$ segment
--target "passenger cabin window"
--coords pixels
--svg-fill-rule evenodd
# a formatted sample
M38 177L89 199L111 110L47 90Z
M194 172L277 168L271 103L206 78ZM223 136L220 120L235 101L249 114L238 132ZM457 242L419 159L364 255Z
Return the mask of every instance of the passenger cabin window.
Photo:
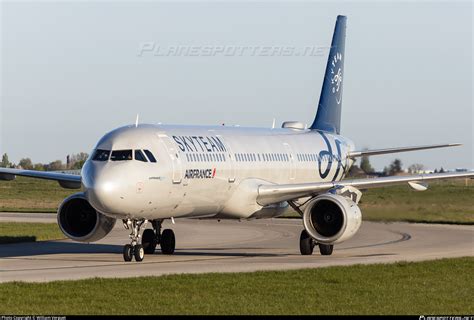
M112 151L111 158L109 158L113 161L121 161L132 160L132 150L115 150L117 151Z
M106 161L109 159L110 151L111 150L107 150L97 149L94 154L93 158L91 159L94 161Z
M144 150L144 151L150 162L156 163L157 162L156 159L152 153L148 150Z
M135 150L135 160L145 162L147 162L147 160L145 156L141 150Z

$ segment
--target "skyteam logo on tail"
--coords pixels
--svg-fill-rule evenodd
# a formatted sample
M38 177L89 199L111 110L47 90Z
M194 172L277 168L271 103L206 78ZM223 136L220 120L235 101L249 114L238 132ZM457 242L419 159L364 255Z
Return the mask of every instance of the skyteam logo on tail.
M331 81L332 93L336 95L335 96L337 104L340 104L342 100L342 82L343 78L341 62L343 57L341 52L337 52L333 57L331 63Z
M342 16L338 16L331 44L331 49L328 58L317 111L316 116L310 128L320 130L327 132L339 134L340 130L342 99L344 64L345 55L344 51L345 47L345 39L346 17Z

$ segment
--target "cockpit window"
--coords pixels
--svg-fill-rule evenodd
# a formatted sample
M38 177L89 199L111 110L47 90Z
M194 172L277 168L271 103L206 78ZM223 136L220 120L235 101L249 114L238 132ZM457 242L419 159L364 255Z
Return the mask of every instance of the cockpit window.
M144 150L144 151L146 155L150 161L151 162L157 162L155 158L152 153L148 150Z
M97 149L94 154L92 160L97 161L106 161L109 159L110 151L111 150L107 150Z
M135 160L141 161L143 162L147 162L147 160L145 156L141 150L135 150Z
M115 150L117 151L112 151L111 158L109 158L113 161L119 161L132 160L132 150Z

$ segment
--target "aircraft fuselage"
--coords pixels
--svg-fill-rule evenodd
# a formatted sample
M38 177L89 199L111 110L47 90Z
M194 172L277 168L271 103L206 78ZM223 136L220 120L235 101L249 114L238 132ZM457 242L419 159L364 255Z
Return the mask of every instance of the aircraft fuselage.
M337 181L343 179L353 162L346 155L354 149L354 143L343 136L313 130L284 128L280 129L267 129L218 126L212 127L148 125L121 127L105 135L97 144L91 156L84 165L82 172L82 183L88 200L95 209L109 216L117 218L145 218L150 220L177 217L247 218L277 216L285 210L287 202L269 207L261 207L255 200L259 184L280 184ZM93 160L96 150L114 151L132 150L132 158L114 161L110 159L99 161ZM139 160L135 150L150 151L157 162Z

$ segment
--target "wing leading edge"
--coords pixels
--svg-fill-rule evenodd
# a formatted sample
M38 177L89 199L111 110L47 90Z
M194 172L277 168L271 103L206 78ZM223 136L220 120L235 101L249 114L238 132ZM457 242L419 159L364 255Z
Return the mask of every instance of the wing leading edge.
M30 170L26 170L5 168L0 168L0 180L14 180L16 176L22 176L57 181L61 187L69 189L81 189L81 175L57 172L50 172Z
M469 172L455 173L424 174L408 176L396 176L338 181L331 182L317 183L292 184L272 185L261 185L258 190L257 202L261 205L267 205L314 195L324 192L337 187L353 187L363 189L375 188L413 182L423 182L435 180L462 178L474 178L474 171Z

